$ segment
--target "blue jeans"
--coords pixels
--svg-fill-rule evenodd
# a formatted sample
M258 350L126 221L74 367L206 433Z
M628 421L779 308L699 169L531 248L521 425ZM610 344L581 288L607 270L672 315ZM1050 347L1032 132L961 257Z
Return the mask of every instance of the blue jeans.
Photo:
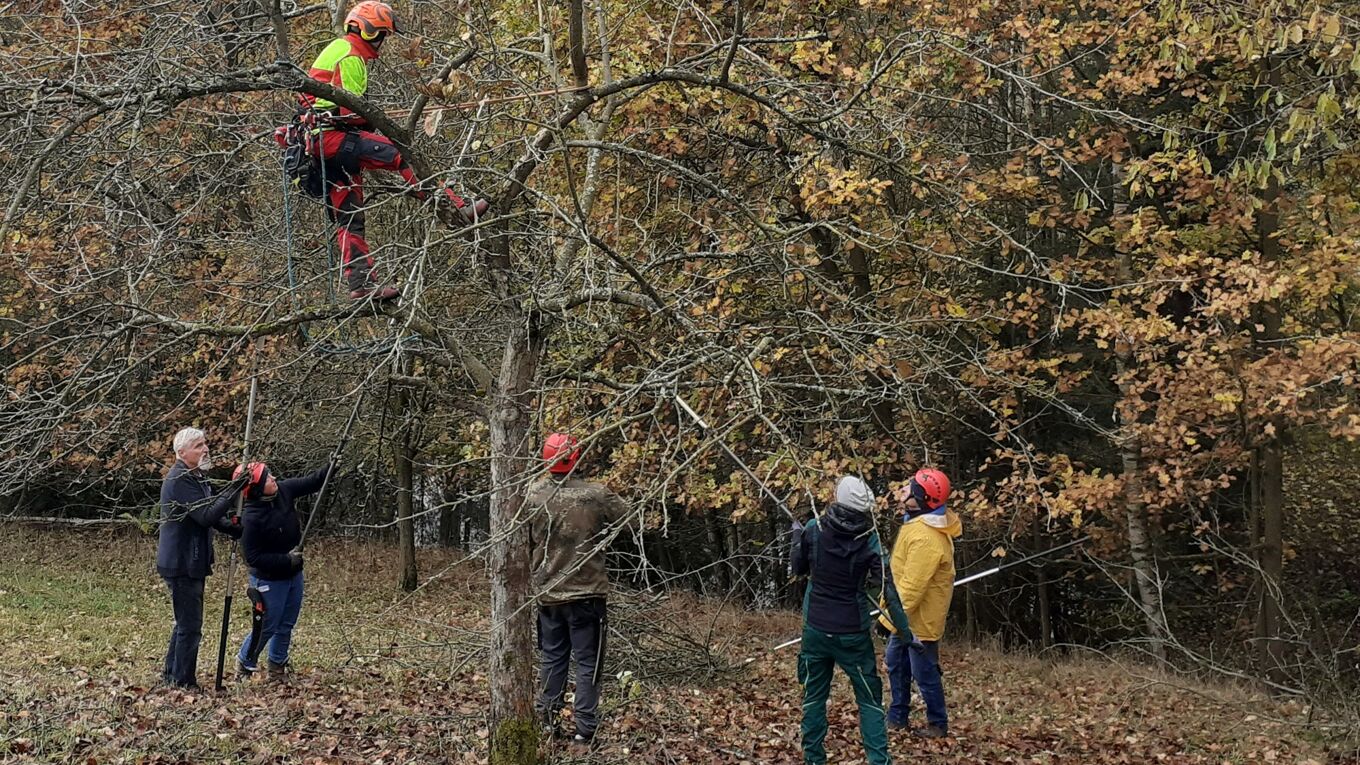
M165 581L170 593L174 619L174 623L170 636L162 674L163 682L184 687L197 686L196 669L202 633L205 579L201 578L181 577L166 577Z
M300 571L291 578L282 580L259 579L252 575L249 579L251 586L259 590L265 605L265 612L260 638L262 646L267 646L267 657L274 665L282 665L288 662L292 633L298 619L303 601L304 583L304 573ZM258 669L248 659L251 649L251 634L247 632L237 657L241 664L252 670Z
M885 653L885 661L888 672L892 697L887 717L889 724L905 726L908 721L911 698L911 682L915 682L925 706L927 723L948 731L948 723L938 651L938 641L907 642L894 635L889 638Z

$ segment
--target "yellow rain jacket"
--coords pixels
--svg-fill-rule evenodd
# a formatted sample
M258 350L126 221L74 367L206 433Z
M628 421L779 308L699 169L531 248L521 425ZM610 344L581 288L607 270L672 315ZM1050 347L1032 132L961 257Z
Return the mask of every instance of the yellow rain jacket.
M953 540L962 534L961 520L954 512L946 510L945 516L922 514L904 523L897 535L891 555L891 571L912 633L920 641L937 641L943 636L946 618L952 597L955 574ZM890 621L880 616L880 622L890 630L895 631Z

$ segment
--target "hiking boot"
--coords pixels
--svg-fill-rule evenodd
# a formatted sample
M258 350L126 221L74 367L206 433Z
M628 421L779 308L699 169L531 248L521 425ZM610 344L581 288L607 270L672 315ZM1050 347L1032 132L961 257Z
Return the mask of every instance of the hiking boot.
M237 680L241 682L248 681L252 675L256 672L258 668L249 667L238 660L237 667Z
M912 735L917 738L932 739L940 739L948 737L947 729L931 724L929 724L924 727L913 730Z
M266 668L270 681L281 681L285 680L286 676L290 671L290 663L276 664L272 660L266 659Z
M886 721L887 728L891 730L904 730L909 728L909 723L905 721L898 722L890 719Z
M380 302L396 299L400 296L399 288L389 285L367 285L362 287L350 290L349 297L354 301L361 301L371 299Z

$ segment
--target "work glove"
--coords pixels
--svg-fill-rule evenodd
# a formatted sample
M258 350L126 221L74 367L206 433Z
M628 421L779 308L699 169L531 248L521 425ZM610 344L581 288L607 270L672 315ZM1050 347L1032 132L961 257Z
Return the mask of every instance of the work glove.
M240 475L230 480L225 486L223 490L223 494L237 494L241 492L246 485L250 476L247 470Z
M888 638L893 634L891 630L880 621L875 621L874 631L882 638Z
M303 554L299 549L295 548L286 555L295 571L301 569L303 565Z

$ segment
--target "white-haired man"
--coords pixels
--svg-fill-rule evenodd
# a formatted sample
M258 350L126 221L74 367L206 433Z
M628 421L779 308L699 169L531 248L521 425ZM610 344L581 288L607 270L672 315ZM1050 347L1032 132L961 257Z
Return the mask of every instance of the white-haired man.
M226 515L240 490L241 482L230 484L225 492L216 496L204 473L212 466L204 431L190 427L178 431L173 440L176 461L163 481L160 497L161 518L156 567L169 588L174 616L162 677L165 684L188 688L198 688L196 676L197 657L202 635L204 585L213 565L212 529L240 538L240 528Z

